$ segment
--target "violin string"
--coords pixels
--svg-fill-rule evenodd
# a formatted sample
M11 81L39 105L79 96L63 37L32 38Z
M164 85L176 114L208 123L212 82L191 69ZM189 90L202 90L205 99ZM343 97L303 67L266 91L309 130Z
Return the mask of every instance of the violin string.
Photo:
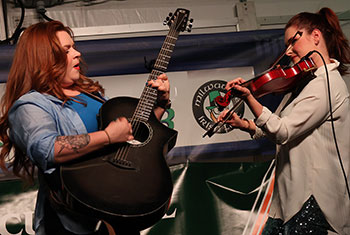
M292 48L297 40L302 36L303 32L299 31L297 31L294 35L289 41L288 45L284 51L273 64L271 67L264 72L253 78L240 84L240 86L247 87L253 82L257 79L258 79L270 72L287 52L289 50ZM218 122L213 125L203 136L204 138L207 134L210 137L220 129L233 114L241 104L244 100L241 100L235 104L229 111L222 122L218 123ZM299 66L305 63L308 67L308 64L306 60L309 59L307 55L304 59L302 59L296 64L297 68L299 68L301 72L303 72L307 73L315 69L314 67L300 68L303 66ZM267 91L263 91L259 93L256 92L258 90L257 88L255 92L252 91L252 95L259 97L266 94ZM289 87L294 81L294 79L289 79L289 83L284 86L286 87L281 87L281 89L285 89ZM232 88L226 93L225 97L234 90L236 89ZM310 59L311 65L314 62ZM262 84L259 88L259 89L263 87L263 85ZM297 38L296 38L299 34L301 36ZM286 91L284 90L279 90L282 91ZM283 69L283 73L285 73L284 71ZM224 107L226 106L225 104Z
M275 61L270 67L270 68L265 71L269 71L271 70L276 66L278 62L280 62L283 57L294 45L296 41L302 36L303 32L299 31L297 31L293 37L291 39L285 50L283 52ZM300 36L297 40L296 38L297 35L301 35Z

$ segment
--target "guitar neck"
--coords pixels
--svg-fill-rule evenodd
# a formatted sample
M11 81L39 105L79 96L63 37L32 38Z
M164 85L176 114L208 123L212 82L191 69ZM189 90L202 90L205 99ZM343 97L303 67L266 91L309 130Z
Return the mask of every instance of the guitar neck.
M163 44L149 76L147 82L151 80L156 80L159 75L167 71L168 65L170 61L172 53L179 35L179 32L173 29L168 33ZM144 120L148 120L157 99L157 93L158 95L157 89L147 86L145 86L140 99L139 104L136 109L134 114L134 118Z
M156 80L159 75L166 72L168 67L169 62L177 40L179 35L180 31L184 31L188 22L189 12L187 9L178 8L174 14L168 14L172 17L167 17L167 24L171 27L167 35L155 62L152 70L148 78L147 83L151 80ZM150 87L146 85L143 91L133 116L133 120L137 119L147 121L149 118L154 106L157 99L157 89ZM193 22L192 18L189 22Z
M178 38L179 32L175 31L173 32L169 32L163 44L159 54L154 65L154 67L149 77L148 81L152 79L156 79L157 76L163 73L167 70L169 62L177 40Z

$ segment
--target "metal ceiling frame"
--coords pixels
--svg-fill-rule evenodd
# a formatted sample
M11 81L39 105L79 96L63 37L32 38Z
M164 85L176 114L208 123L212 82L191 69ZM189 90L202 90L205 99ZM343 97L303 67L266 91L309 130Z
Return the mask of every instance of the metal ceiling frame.
M232 18L228 17L221 19L214 19L209 20L205 19L195 19L191 34L213 33L232 32L248 30L269 29L274 29L283 28L284 26L293 15L269 16L258 17L256 14L255 2L251 1L239 1L232 5ZM75 40L84 40L131 37L163 35L169 29L160 23L153 23L140 23L85 27L72 27L75 35ZM3 4L0 5L0 40L4 40L6 36L8 37L11 32L6 32L6 28L11 28L13 32L19 12L13 12L8 20L13 25L6 25L5 20L1 20L6 17L3 10ZM29 26L28 24L39 20L39 16L35 9L26 9L25 23L24 23L23 27ZM350 23L350 9L342 12L336 12L342 25ZM51 9L47 12L49 16L53 16L55 14L50 14L55 11Z

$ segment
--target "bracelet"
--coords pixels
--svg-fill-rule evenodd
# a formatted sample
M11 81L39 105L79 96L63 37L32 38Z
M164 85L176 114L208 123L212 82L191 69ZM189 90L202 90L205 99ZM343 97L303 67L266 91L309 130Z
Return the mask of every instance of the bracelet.
M171 107L171 101L169 98L166 103L164 102L157 102L156 106L159 107L163 108L164 109L170 109Z
M246 130L246 131L250 134L251 138L255 139L253 137L255 134L256 130L250 129L251 125L250 121L248 119L244 118L242 119L248 121L248 126Z
M106 134L108 138L108 144L111 144L111 139L107 131L105 130L103 130Z

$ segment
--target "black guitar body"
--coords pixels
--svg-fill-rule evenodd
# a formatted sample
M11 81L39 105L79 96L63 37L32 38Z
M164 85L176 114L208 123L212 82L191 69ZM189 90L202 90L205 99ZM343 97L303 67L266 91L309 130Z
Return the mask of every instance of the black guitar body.
M142 230L153 225L163 217L169 205L173 187L170 171L164 158L166 153L175 146L177 132L161 124L154 114L153 109L158 97L157 89L145 86L140 98L119 97L108 100L100 109L100 121L99 126L102 131L112 121L119 117L127 117L131 124L135 141L110 145L78 160L61 166L60 178L66 197L64 202L70 210L78 212L97 219L104 220L110 224L117 230L117 228ZM188 19L189 10L178 8L174 14L169 14L167 21L170 29L147 81L156 80L159 75L166 71L172 53L180 31L184 31L187 27L188 22L194 22Z
M122 226L141 230L151 226L162 218L168 207L173 187L170 171L164 157L167 152L176 144L177 132L163 125L152 112L147 121L138 120L136 131L133 126L134 143L127 143L111 145L78 161L61 166L61 179L63 187L71 197L69 204L72 210L106 221L117 229ZM134 112L139 100L135 98L125 97L118 97L108 100L100 109L100 129L104 129L109 123L119 117L131 118Z

